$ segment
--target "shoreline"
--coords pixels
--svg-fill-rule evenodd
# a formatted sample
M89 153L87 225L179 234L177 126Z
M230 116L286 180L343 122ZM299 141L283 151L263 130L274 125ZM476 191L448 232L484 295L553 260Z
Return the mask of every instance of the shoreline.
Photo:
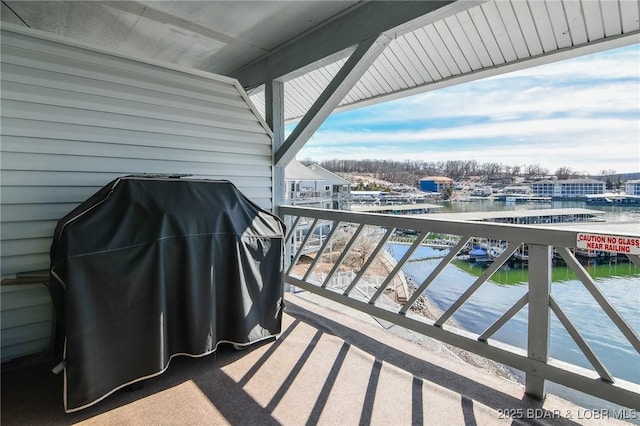
M522 384L521 380L504 365L446 343L424 336L427 339L432 340L441 351L445 351L461 361L480 369L486 370L497 376L510 381ZM444 312L436 304L423 294L416 301L410 309L410 311L434 321L441 317ZM411 277L405 277L411 293L415 291L416 287ZM464 330L455 320L449 318L448 323L456 328Z
M452 358L464 363L486 371L496 376L512 382L522 384L521 380L504 365L432 338L415 333L410 333L412 341L422 346L429 347L433 350L443 353ZM416 285L411 277L400 271L389 286L390 292L386 293L395 303L404 303L409 295L415 291ZM423 293L416 301L410 309L413 313L433 321L437 320L444 312ZM369 269L375 274L386 275L394 268L397 263L393 257L386 252L380 253ZM306 255L306 260L301 259L294 269L297 273L304 274L304 266L311 262L312 256ZM316 266L315 271L320 272L330 269L332 263L321 260ZM453 319L449 319L447 323L459 329L465 330ZM404 301L398 301L397 297L403 295L404 292Z

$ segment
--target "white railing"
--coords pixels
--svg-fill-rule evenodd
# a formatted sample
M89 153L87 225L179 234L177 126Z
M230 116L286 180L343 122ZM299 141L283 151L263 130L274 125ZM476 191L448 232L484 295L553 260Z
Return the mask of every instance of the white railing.
M288 193L288 197L291 201L312 200L332 200L332 191L322 190L303 190L301 191L291 191Z
M299 222L311 220L310 235L317 224L331 220L334 224L320 247L315 249L316 255L301 274L298 262L305 249L306 241L302 241L291 255L291 261L284 280L289 284L446 343L451 344L519 370L525 373L525 393L540 400L545 397L545 381L551 381L621 405L637 409L640 405L640 384L627 381L614 377L551 295L551 274L553 252L558 253L583 284L600 308L628 341L633 349L640 355L640 339L637 331L627 322L599 289L592 278L572 253L577 244L578 231L550 226L529 226L349 212L286 206L281 206L280 212L289 224L288 241ZM528 292L479 335L452 326L446 323L502 265L525 245L528 249ZM444 269L452 262L463 248L474 238L495 240L507 242L506 248L439 318L433 320L411 313L410 309ZM381 297L424 240L433 233L459 236L457 244L451 248L429 275L404 302L396 305L381 302ZM359 284L378 256L398 229L416 231L417 236L409 248L373 293L361 291ZM552 311L592 366L590 369L549 358L550 324ZM527 305L528 340L526 350L494 340L493 335ZM331 285L351 252L358 251L359 240L377 236L360 267L354 269L350 283L337 287ZM336 247L331 241L341 239L341 251L333 257L333 263L322 279L314 278L316 266L329 246ZM640 238L639 231L624 232L621 237ZM631 254L628 259L640 268L640 256Z
M354 280L356 274L352 271L337 273L327 281L327 273L313 273L307 278L312 282L327 282L325 288L340 292L344 292ZM374 275L368 275L361 278L354 287L354 291L364 298L370 298L375 294L379 287L386 277ZM391 298L383 294L379 300L380 304L388 308L395 309L399 309L400 305Z

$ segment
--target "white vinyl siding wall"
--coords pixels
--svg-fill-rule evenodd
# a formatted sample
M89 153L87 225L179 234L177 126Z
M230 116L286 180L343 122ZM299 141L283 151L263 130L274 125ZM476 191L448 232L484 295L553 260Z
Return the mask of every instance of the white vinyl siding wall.
M0 265L3 278L22 272L48 270L51 240L57 221L111 180L121 175L147 173L181 173L209 179L228 179L261 208L272 210L272 136L236 81L215 75L144 62L48 37L43 37L27 30L7 30L3 27L1 40L0 203ZM50 343L53 312L47 288L43 285L1 286L2 338L2 362L21 356L46 350Z
M49 348L51 344L51 337L53 326L53 307L48 288L43 284L28 284L26 285L14 285L2 287L1 336L1 356L2 362L24 355L42 352Z
M1 249L2 275L48 268L51 237L57 220L112 179L122 175L145 173L184 173L203 178L230 180L246 195L263 208L271 209L271 183L272 165L271 136L263 122L256 114L234 80L198 72L187 72L138 61L52 40L2 30L1 177Z

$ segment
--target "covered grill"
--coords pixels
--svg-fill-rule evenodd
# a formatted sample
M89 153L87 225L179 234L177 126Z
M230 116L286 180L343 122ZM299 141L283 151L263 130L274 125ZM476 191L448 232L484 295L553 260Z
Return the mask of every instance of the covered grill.
M126 385L164 372L174 355L202 356L213 352L221 341L245 345L280 333L283 302L283 250L284 226L278 218L256 206L229 182L155 177L125 177L114 180L62 219L57 225L51 250L51 273L50 288L58 316L59 349L64 345L65 377L64 401L67 412L85 408Z

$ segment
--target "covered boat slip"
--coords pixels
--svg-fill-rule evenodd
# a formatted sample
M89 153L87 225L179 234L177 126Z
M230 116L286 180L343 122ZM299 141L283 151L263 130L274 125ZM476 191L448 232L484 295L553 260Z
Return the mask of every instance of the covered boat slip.
M539 209L525 210L503 211L448 213L436 213L420 216L427 217L452 220L481 221L532 225L547 224L582 223L586 222L590 224L595 223L604 222L604 218L605 212L593 209L575 208L564 208L560 209Z

